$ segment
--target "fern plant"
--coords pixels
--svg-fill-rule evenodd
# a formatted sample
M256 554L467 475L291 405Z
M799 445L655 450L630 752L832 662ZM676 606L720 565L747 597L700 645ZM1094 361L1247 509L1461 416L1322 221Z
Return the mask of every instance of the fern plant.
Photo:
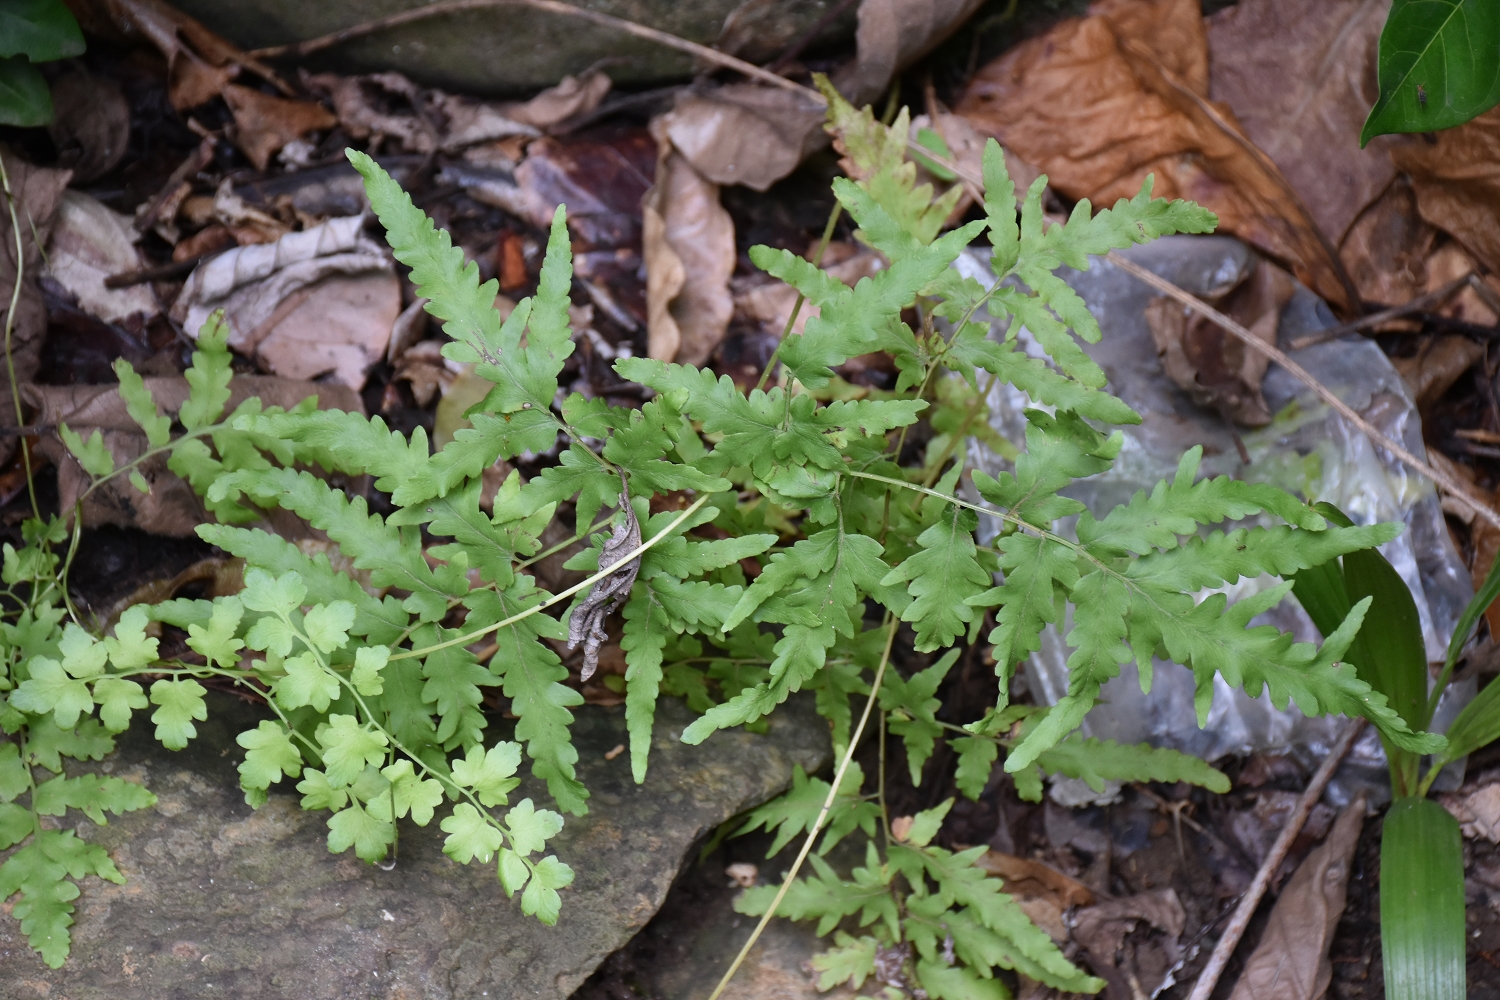
M778 348L784 384L747 393L709 371L637 357L616 362L619 374L652 390L638 409L560 392L557 379L573 347L567 317L571 264L562 208L555 215L537 293L500 319L495 289L369 157L350 152L392 248L451 339L442 350L495 386L443 450L358 414L245 403L227 415L229 367L222 324L201 331L186 405L168 415L122 361L119 389L151 447L121 466L99 438L64 437L96 484L125 474L145 490L139 464L160 454L201 493L218 521L198 533L247 565L242 594L130 609L103 638L70 623L48 552L68 535L60 521L28 527L33 545L5 556L6 583L30 581L4 634L7 732L17 735L14 767L0 755L0 788L28 845L0 865L0 889L23 893L16 911L48 961L63 960L71 909L61 878L83 871L39 823L46 809L143 806L148 793L97 786L49 799L29 776L64 752L89 757L145 708L167 747L185 746L206 714L202 678L222 677L264 693L271 718L242 735L241 786L257 806L275 783L295 780L305 808L328 810L328 847L377 862L394 847L398 819L439 823L454 859L492 864L525 913L553 923L572 870L545 849L568 815L589 809L568 730L580 698L550 641L569 638L562 603L574 597L573 640L595 633L603 598L620 602L631 769L646 779L655 706L663 693L685 697L700 716L681 738L697 745L725 727L757 726L795 691L811 691L841 759L839 789L808 775L745 821L778 829L779 843L827 827L811 877L786 886L784 912L841 935L818 961L826 985L881 975L945 999L1003 995L996 969L1013 969L1062 989L1096 992L1103 984L1074 967L966 852L933 844L949 805L894 824L854 763L856 697L876 706L905 744L914 782L940 739L958 754L961 793L977 798L1000 762L1026 797L1040 796L1043 775L1191 781L1222 790L1224 775L1181 753L1081 740L1073 731L1120 665L1166 655L1194 669L1205 715L1216 676L1309 713L1364 714L1397 746L1432 753L1442 739L1415 731L1342 661L1368 603L1357 604L1320 649L1249 621L1285 596L1289 584L1235 604L1194 594L1261 573L1287 575L1390 539L1396 526L1337 527L1285 492L1227 479L1197 480L1198 451L1185 455L1176 477L1096 520L1061 492L1076 479L1107 470L1123 440L1112 426L1138 421L1075 339L1098 340L1099 325L1055 270L1167 233L1212 230L1210 212L1141 194L1096 213L1083 201L1065 225L1044 226L1040 181L1018 202L997 144L984 151L984 218L939 234L957 194L935 194L905 158L906 113L888 129L830 92L830 124L860 178L835 181L837 199L890 266L851 288L792 253L756 247L755 263L798 289L820 312ZM987 427L983 399L998 380L1025 391L1036 405L1013 471L994 479L966 467L967 440ZM997 666L996 705L962 728L937 720L935 694L957 651L987 634ZM1051 709L1009 704L1008 682L1047 624L1072 621L1069 695ZM541 537L563 503L572 502L583 584L549 594L525 570L544 554ZM367 573L378 597L319 557L245 524L273 505L300 515ZM850 393L834 373L850 357L886 350L901 372L895 392ZM480 474L499 460L557 448L558 462L527 482L512 472L487 515L479 507ZM369 475L397 509L383 517L310 470ZM487 739L483 689L498 688L516 717L513 742ZM997 280L986 288L950 265L984 233ZM145 629L153 621L184 629L193 656L161 661ZM820 856L848 835L866 838L866 864L842 877ZM509 803L524 759L552 801ZM937 432L915 459L902 464L909 430L923 419ZM891 659L898 636L931 662L905 675ZM975 541L979 512L1005 525L992 546ZM1011 321L1000 340L973 318L981 308ZM1045 348L1051 363L1017 349L1023 323ZM1250 529L1217 527L1258 512L1283 523ZM683 509L650 514L651 496L683 495ZM757 889L739 902L746 913L770 909L773 899ZM983 503L957 495L966 475ZM1076 538L1056 525L1078 514Z

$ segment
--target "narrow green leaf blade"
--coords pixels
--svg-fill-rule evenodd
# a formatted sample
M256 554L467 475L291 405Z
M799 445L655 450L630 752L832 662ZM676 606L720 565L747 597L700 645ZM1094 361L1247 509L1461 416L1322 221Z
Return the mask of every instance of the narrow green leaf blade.
M1428 799L1398 798L1387 814L1382 835L1380 885L1382 951L1387 1000L1461 1000L1465 995L1465 911L1462 837L1457 821L1440 805Z

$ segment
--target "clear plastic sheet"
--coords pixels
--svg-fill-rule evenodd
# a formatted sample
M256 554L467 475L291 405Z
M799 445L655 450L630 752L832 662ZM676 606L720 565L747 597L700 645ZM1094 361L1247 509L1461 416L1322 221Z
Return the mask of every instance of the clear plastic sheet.
M1449 538L1433 485L1375 446L1286 371L1273 364L1263 386L1274 420L1267 428L1240 431L1252 463L1242 464L1228 425L1218 414L1197 406L1163 374L1143 311L1156 292L1104 260L1095 260L1087 272L1058 272L1083 298L1104 329L1101 343L1084 347L1109 376L1109 388L1144 417L1141 425L1124 428L1125 442L1111 472L1076 483L1066 491L1098 516L1174 473L1180 455L1195 444L1205 447L1201 473L1272 483L1304 498L1333 501L1357 523L1402 520L1408 530L1381 549L1415 595L1429 660L1442 661L1455 621L1473 594L1469 574ZM1206 726L1197 728L1192 673L1179 665L1156 661L1151 694L1142 694L1133 663L1103 688L1101 699L1082 724L1087 736L1172 747L1209 759L1261 751L1290 752L1309 759L1324 755L1343 721L1340 717L1307 718L1293 705L1278 711L1266 695L1253 699L1219 679ZM1307 370L1371 422L1419 456L1425 454L1417 411L1399 376L1376 344L1356 336L1302 350L1293 355ZM1133 248L1126 255L1143 266L1198 295L1230 287L1256 263L1252 251L1233 238L1176 236ZM1026 680L1037 698L1052 704L1067 691L1066 622L1043 633L1041 648L1027 664ZM1355 787L1388 788L1379 740L1371 729L1356 745L1338 783L1349 795ZM1336 324L1325 304L1301 285L1281 316L1280 343ZM990 397L993 426L1010 441L1023 442L1028 397L1002 384ZM1299 604L1291 596L1252 623L1273 625L1314 643L1320 636ZM1433 725L1440 731L1474 692L1460 687L1447 692ZM993 281L985 257L973 251L954 265L986 285ZM1002 457L976 443L970 461L993 475L1010 466ZM1231 602L1258 592L1276 582L1269 576L1225 587ZM1018 338L1029 354L1042 353L1024 328ZM988 518L982 530L994 534L999 525ZM990 336L1004 336L997 323Z

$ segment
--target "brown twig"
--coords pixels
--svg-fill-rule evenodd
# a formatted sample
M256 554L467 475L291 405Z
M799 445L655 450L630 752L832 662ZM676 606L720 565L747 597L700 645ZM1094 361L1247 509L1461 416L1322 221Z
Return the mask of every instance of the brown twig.
M255 50L248 56L266 59L288 56L302 57L314 52L377 32L438 15L510 6L523 6L564 16L574 17L688 53L709 63L734 70L746 76L774 86L802 91L807 88L764 69L711 48L637 23L554 0L441 0L435 3L383 17L298 43Z
M1248 927L1249 923L1312 809L1319 800L1337 768L1363 729L1365 719L1357 717L1349 721L1304 791L1256 874L1250 887L1241 899L1196 983L1188 1000L1208 1000L1233 953Z
M172 280L188 275L202 261L216 256L223 251L198 255L180 261L176 261L107 276L104 280L105 287L111 289L123 288L154 281Z
M213 158L216 138L206 134L200 143L172 173L162 187L137 216L132 224L136 231L143 233L156 222L158 216L177 190L188 178L202 170ZM193 119L189 119L190 124L197 124Z
M1405 304L1388 308L1291 341L1289 345L1292 350L1301 350L1311 346L1336 340L1349 334L1361 331L1388 321L1424 311L1441 303L1469 282L1471 274L1467 274L1432 291L1416 297Z
M1500 528L1500 514L1487 505L1472 499L1457 481L1416 456L1369 422L1280 349L1260 339L1239 323L1191 294L1132 261L1115 250L1106 255L1110 262L1138 279L1204 316L1254 349L1266 355L1311 389L1326 403L1378 445L1390 452L1411 468L1421 473L1493 526Z

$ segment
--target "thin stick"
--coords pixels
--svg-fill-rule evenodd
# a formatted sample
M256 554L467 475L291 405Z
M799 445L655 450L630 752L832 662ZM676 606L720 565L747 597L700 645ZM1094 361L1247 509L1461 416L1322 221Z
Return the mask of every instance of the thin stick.
M216 251L211 253L197 255L186 259L111 275L104 278L104 287L111 289L118 289L155 281L165 281L184 277L191 273L200 262L218 256L222 251Z
M1357 717L1347 723L1328 755L1313 776L1257 873L1250 887L1241 899L1198 980L1188 1000L1208 1000L1258 906L1315 804L1319 801L1335 771L1363 729L1365 718Z
M1435 290L1414 298L1404 305L1392 307L1291 341L1289 347L1294 350L1301 350L1307 347L1336 340L1346 335L1366 329L1397 318L1423 311L1442 302L1469 282L1471 276L1467 274L1446 284Z
M367 35L437 15L510 6L523 6L560 15L578 18L683 51L712 64L734 70L744 75L778 87L806 92L808 88L745 61L675 35L622 19L555 0L442 0L435 3L383 17L298 43L255 50L249 56L266 59L288 56L302 56Z
M1456 480L1420 459L1370 423L1281 350L1261 340L1240 324L1174 284L1158 276L1115 251L1106 256L1110 262L1138 279L1204 316L1280 365L1309 387L1326 403L1380 446L1393 454L1412 469L1421 473L1491 525L1500 528L1500 513L1470 497Z
M840 761L829 792L814 824L808 833L791 869L787 874L778 892L748 939L707 1000L718 1000L772 918L796 877L832 807L875 704L889 660L894 637L899 623L887 613L889 631L884 650L860 720Z

